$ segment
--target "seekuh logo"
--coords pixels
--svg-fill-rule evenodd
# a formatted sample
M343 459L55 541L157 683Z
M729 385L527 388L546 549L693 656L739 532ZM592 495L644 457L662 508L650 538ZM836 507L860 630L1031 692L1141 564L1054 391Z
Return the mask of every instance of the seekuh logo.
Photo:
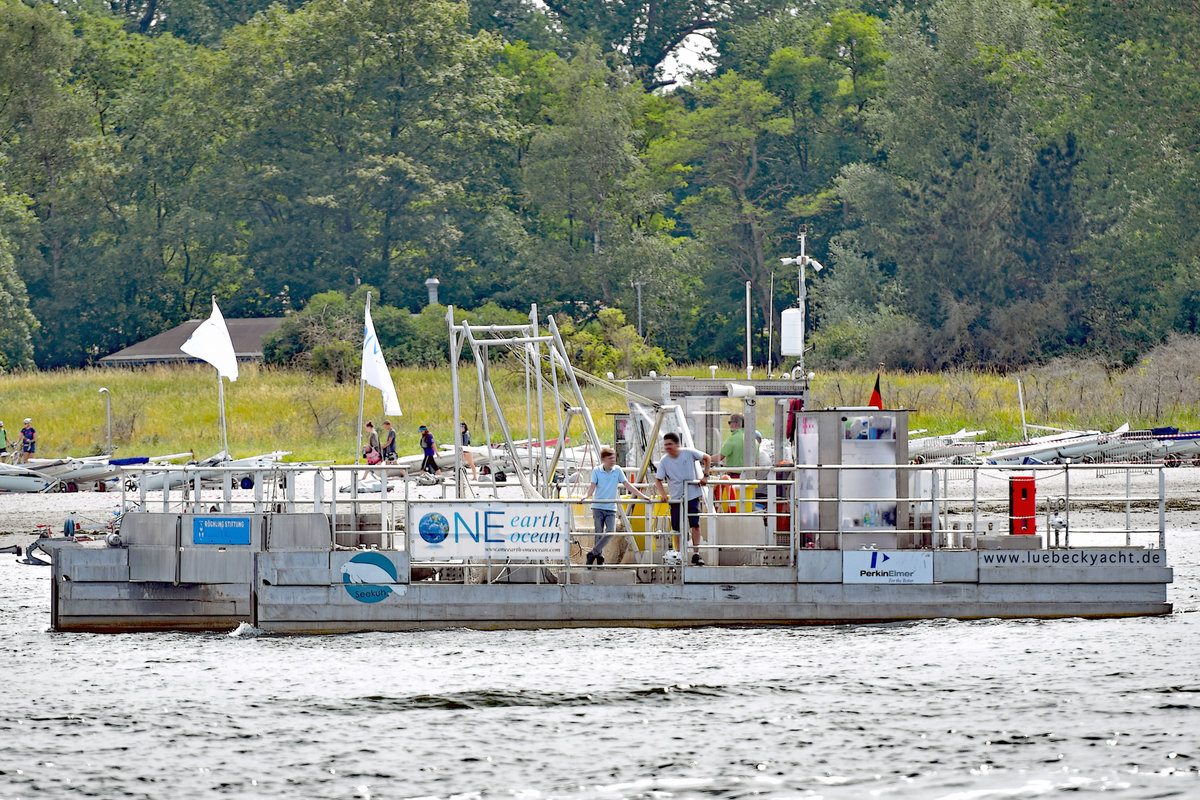
M379 602L392 594L394 589L388 584L396 584L397 574L394 564L385 556L377 552L365 552L356 555L343 565L343 583L349 595L358 602L369 603Z
M430 545L438 545L448 537L450 528L448 520L442 513L430 512L422 517L418 524L418 532L422 539Z

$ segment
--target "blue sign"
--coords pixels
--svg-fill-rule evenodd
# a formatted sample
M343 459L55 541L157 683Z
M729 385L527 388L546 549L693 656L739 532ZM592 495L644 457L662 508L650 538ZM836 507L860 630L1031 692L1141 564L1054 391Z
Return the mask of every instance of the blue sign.
M193 517L193 544L214 545L251 545L250 517L200 517Z
M376 551L368 551L356 555L343 564L343 583L350 597L360 602L367 603L379 602L391 595L394 590L388 585L397 583L397 572L395 566L387 557Z

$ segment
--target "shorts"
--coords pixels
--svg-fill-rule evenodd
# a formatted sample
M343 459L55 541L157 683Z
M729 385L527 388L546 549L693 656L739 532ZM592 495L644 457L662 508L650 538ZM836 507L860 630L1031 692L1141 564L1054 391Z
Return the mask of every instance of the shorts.
M699 528L700 497L687 500L687 511L689 528ZM681 504L677 502L670 502L669 505L671 520L671 530L676 532L680 531L680 508Z
M33 454L36 450L36 442L23 442L21 446L21 452Z

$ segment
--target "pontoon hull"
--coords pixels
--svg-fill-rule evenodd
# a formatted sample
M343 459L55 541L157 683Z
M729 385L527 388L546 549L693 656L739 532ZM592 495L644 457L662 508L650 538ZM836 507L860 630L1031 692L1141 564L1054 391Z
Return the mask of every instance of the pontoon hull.
M481 565L457 570L456 581L414 580L406 553L393 551L230 550L187 553L187 548L124 548L66 545L55 550L53 627L68 631L230 630L243 622L277 633L339 633L465 627L488 629L614 626L659 627L722 625L808 625L937 619L1096 617L1151 616L1171 613L1165 590L1173 575L1163 550L1131 548L1013 551L997 564L998 550L940 550L932 553L932 584L861 584L848 582L842 550L798 551L795 566L566 568L554 570L493 568L493 584L486 581L487 568ZM393 564L396 580L385 583L351 583L347 563L362 551ZM1021 563L1027 552L1052 555L1056 563ZM181 580L131 580L158 570L174 574ZM1071 564L1101 555L1114 564Z

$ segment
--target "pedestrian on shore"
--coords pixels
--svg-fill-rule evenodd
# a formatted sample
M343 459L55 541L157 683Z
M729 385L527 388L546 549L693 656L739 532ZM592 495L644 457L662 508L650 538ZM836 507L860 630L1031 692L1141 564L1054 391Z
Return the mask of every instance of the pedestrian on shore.
M369 440L364 446L362 454L366 460L368 464L375 464L382 460L378 435L375 430L372 422L368 421L365 425L365 431Z
M477 480L477 473L472 451L465 450L471 443L471 436L467 425L464 421L460 423L460 434L461 444L464 449L463 456L467 463L471 467L472 480Z
M30 457L36 453L36 431L33 427L31 418L25 418L21 432L21 464L28 463Z
M610 448L605 447L600 450L601 466L592 469L590 485L583 499L586 501L595 495L597 502L592 503L592 512L596 536L593 547L586 555L586 564L602 566L605 561L602 553L616 529L616 505L619 489L623 486L639 498L649 501L649 497L628 481L622 468L616 465L616 452Z
M7 432L2 421L0 421L0 462L4 462L7 458L9 444Z
M382 452L382 456L386 464L395 464L397 460L396 433L389 420L384 420L383 424L384 428L384 439Z
M380 452L379 437L375 430L372 421L367 421L364 427L367 437L367 443L363 446L362 455L368 465L374 465L382 462L382 456ZM371 470L364 470L360 476L360 480L364 480L371 474Z
M711 470L712 457L696 449L681 447L679 434L669 431L663 438L663 445L666 455L660 460L656 473L657 489L662 501L669 504L672 532L680 532L684 506L686 508L693 549L691 563L696 566L704 566L699 550L699 509L701 498ZM696 464L702 464L702 473L697 483ZM664 477L669 482L665 487L663 481Z
M440 475L441 471L436 462L435 458L436 446L433 435L424 424L419 427L419 439L423 454L423 460L421 466L420 471L432 474Z

